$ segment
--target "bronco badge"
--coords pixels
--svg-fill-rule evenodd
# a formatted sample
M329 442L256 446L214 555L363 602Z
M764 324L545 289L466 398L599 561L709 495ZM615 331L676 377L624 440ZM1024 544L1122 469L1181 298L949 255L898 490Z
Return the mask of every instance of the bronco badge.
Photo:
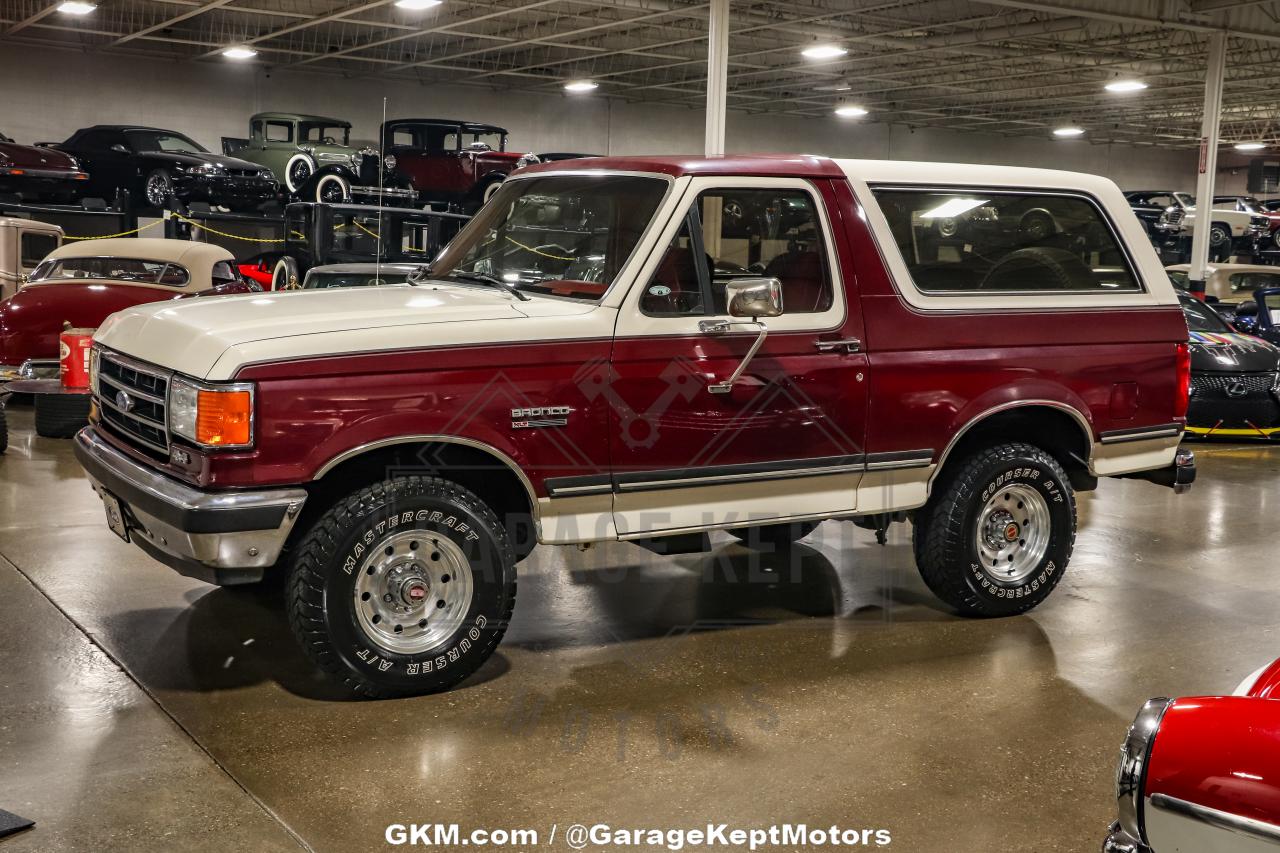
M560 427L566 426L568 422L568 416L575 410L571 407L563 406L550 406L546 407L518 408L511 409L512 429Z

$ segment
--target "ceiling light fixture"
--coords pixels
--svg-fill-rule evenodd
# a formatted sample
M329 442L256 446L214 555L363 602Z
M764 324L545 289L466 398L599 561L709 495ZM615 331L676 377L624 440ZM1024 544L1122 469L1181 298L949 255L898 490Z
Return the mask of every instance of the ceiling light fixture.
M395 5L399 8L418 11L441 5L442 0L396 0Z
M1082 136L1085 132L1083 128L1072 126L1066 126L1053 129L1054 136L1065 138L1077 137Z
M232 59L240 60L249 59L257 55L257 51L247 47L239 46L228 48L222 51L222 55Z
M835 115L844 118L850 118L864 116L868 114L868 110L860 106L854 105L837 106L834 111Z
M1127 80L1117 80L1105 85L1105 89L1111 92L1118 93L1124 93L1140 91L1148 88L1148 84L1139 80L1129 79Z
M843 92L852 90L852 84L846 81L838 81L832 83L816 86L814 87L815 91L832 92Z
M598 84L589 80L579 80L565 83L563 87L566 91L576 93L588 92L598 88Z
M1234 146L1237 151L1255 151L1264 149L1266 145L1260 142L1241 142Z
M802 55L807 58L816 60L833 59L847 55L848 50L837 45L831 44L819 44L808 47L802 50Z
M79 2L79 0L67 0L57 7L58 11L66 14L79 15L86 15L92 12L96 9L96 5L91 3L83 2Z

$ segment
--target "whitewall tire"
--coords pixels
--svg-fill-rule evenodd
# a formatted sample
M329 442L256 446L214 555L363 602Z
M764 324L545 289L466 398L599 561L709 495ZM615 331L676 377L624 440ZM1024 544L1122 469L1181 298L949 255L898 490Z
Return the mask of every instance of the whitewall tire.
M344 203L350 200L350 185L346 178L337 174L323 175L316 183L314 201L324 203Z
M299 153L291 157L286 166L284 178L287 189L292 193L297 194L315 172L315 165L310 156L304 153Z

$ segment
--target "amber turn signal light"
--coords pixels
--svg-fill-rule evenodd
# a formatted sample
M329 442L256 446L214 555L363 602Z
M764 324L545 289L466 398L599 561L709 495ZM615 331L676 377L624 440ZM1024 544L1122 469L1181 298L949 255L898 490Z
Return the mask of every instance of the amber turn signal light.
M199 390L196 423L196 442L212 446L236 446L251 444L251 434L252 394L246 390L224 391Z

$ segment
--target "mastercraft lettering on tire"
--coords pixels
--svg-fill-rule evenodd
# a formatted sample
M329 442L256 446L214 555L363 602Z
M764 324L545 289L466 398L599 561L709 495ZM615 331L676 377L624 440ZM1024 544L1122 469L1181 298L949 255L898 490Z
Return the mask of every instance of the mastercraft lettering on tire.
M480 669L499 643L514 610L517 564L536 547L623 540L665 556L706 551L721 530L758 552L782 552L827 520L850 521L884 541L892 523L912 523L915 560L928 587L955 612L987 618L1021 614L1046 601L1068 570L1077 532L1076 494L1117 476L1187 491L1195 477L1194 455L1182 448L1191 372L1187 333L1177 294L1115 184L1091 175L1010 168L777 156L608 158L528 165L510 175L446 248L395 286L328 288L247 300L184 300L114 313L95 334L91 365L97 416L76 438L76 453L105 504L111 530L177 571L224 585L287 575L288 622L309 660L360 696L387 697L449 689ZM145 412L114 402L144 400Z

